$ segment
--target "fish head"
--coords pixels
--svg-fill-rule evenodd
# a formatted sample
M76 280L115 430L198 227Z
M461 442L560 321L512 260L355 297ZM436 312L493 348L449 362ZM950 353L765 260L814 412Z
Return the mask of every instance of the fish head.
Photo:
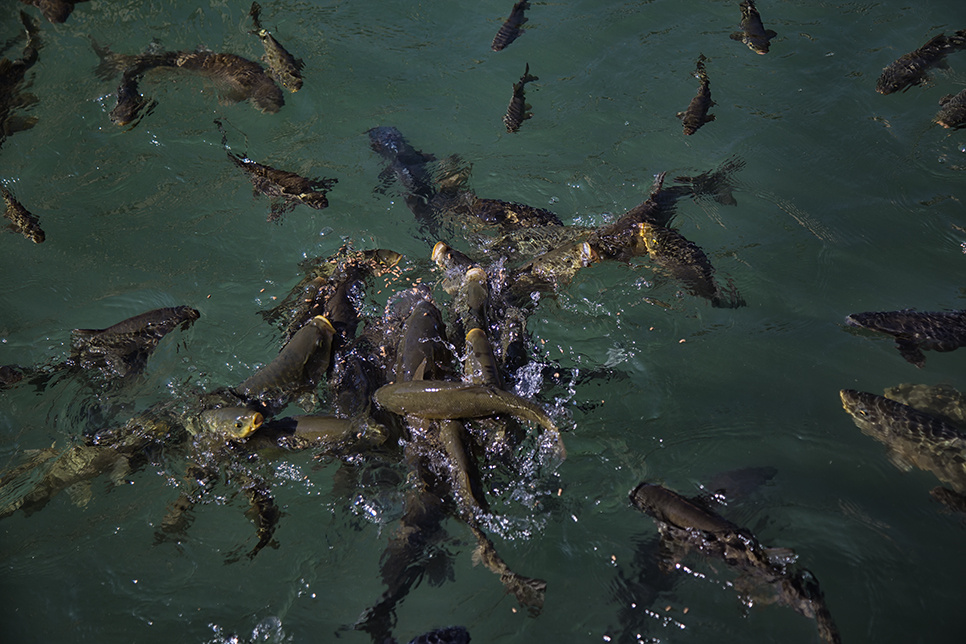
M371 146L374 151L384 155L397 155L406 147L406 143L400 131L396 128L392 126L379 126L368 130Z
M247 438L257 430L264 422L264 416L259 412L243 407L224 407L206 410L201 414L201 425L207 431L225 436L226 438L239 440Z
M848 389L844 389L839 391L843 408L853 419L855 423L863 433L870 434L880 433L875 428L881 424L882 414L875 402L880 398L874 394Z

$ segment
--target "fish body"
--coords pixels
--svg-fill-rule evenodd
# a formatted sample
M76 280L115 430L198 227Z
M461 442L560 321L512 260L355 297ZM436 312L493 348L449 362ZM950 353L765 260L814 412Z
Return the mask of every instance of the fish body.
M525 72L518 82L513 85L513 93L503 120L508 133L516 132L524 121L532 117L532 113L529 111L531 107L525 100L525 87L526 83L539 80L539 78L529 73L529 65L527 64L525 68Z
M684 135L692 135L703 125L714 120L716 116L708 114L708 110L715 104L711 98L710 85L704 62L707 60L702 54L697 61L695 76L700 80L700 86L697 94L690 102L686 111L676 113L677 117L682 120Z
M21 91L24 85L26 73L36 63L41 42L39 36L39 25L25 12L20 10L20 19L26 34L26 42L20 58L12 59L0 56L0 145L8 135L32 128L38 121L37 117L25 117L15 113L18 109L30 107L39 100L32 94Z
M644 222L639 225L639 232L649 258L683 284L691 294L710 300L712 306L726 308L736 308L746 304L736 293L727 293L722 290L714 278L714 269L704 252L695 244L673 229Z
M529 3L525 0L521 0L515 3L509 16L499 29L492 42L491 47L492 51L501 51L514 41L517 37L523 33L521 26L528 20L525 16L525 10L529 8Z
M383 408L398 414L409 414L426 419L447 419L478 418L502 414L507 414L537 423L555 437L562 457L566 455L558 428L540 406L524 398L493 387L456 382L424 380L406 381L383 386L374 394L374 401Z
M336 331L324 316L316 316L303 326L284 346L277 357L235 388L234 392L248 403L261 406L265 414L270 416L285 406L294 395L305 388L314 389L315 380L326 372L330 366L332 340Z
M466 191L460 195L461 199L454 208L455 214L464 214L490 225L496 225L507 230L538 227L553 225L562 226L562 222L556 214L548 210L523 204L491 199L480 198L470 192Z
M778 35L774 30L765 30L760 15L752 0L743 0L740 5L742 18L740 23L741 31L735 32L730 35L731 39L743 42L753 51L758 54L767 54L770 46L770 40Z
M966 345L966 310L945 312L921 312L909 309L889 312L866 312L848 315L846 319L847 324L894 336L899 353L909 362L921 368L925 362L924 350L947 352Z
M290 54L274 37L270 32L262 27L259 20L261 7L257 2L253 2L250 12L255 28L253 33L257 34L263 45L265 52L264 61L268 67L270 72L280 84L291 92L296 92L302 87L303 81L301 74L303 63Z
M178 306L152 310L124 320L104 329L74 329L71 334L71 356L67 364L85 371L95 369L108 376L128 377L142 372L150 355L163 337L178 327L185 331L201 315L197 310L187 306Z
M966 396L955 388L946 384L935 385L915 384L905 383L885 389L884 393L886 397L924 412L943 417L966 431Z
M421 299L416 302L404 323L397 351L397 359L395 372L397 380L404 381L441 378L446 376L453 356L447 346L447 336L441 312L430 299Z
M284 104L284 97L282 91L260 64L237 55L228 53L216 53L208 51L199 51L188 53L180 53L175 62L175 67L197 73L222 85L224 99L231 101L249 100L253 106L265 113L277 113Z
M22 3L35 6L41 11L46 19L52 23L61 23L65 22L74 9L74 5L81 2L85 2L88 0L21 0Z
M473 328L466 334L466 358L464 362L464 380L469 383L490 386L500 389L502 388L502 379L500 375L498 365L488 338L485 332L479 328Z
M10 226L12 230L21 234L27 239L35 243L42 243L45 239L45 233L40 224L39 219L24 207L7 189L0 186L0 190L5 206L4 217L10 221Z
M948 37L941 33L931 39L923 46L900 57L884 69L876 83L876 91L881 94L889 94L899 91L906 91L910 86L923 84L927 79L927 71L931 68L942 63L946 55L966 47L966 30L961 30Z
M666 558L665 568L669 570L692 550L722 560L743 575L733 585L747 595L755 589L770 590L776 601L815 621L819 635L825 643L838 644L841 639L817 581L810 571L793 565L798 556L788 549L765 548L751 532L725 519L696 500L688 499L669 489L644 482L630 492L630 501L636 508L652 517L657 524Z
M889 451L890 460L900 469L907 470L913 467L932 472L938 479L960 494L966 494L966 432L943 417L922 411L883 396L849 389L839 391L843 407L863 433L872 437L886 445Z
M388 161L387 175L395 178L402 188L406 204L415 215L426 223L433 223L434 213L430 204L437 193L436 185L428 166L436 158L432 155L423 153L415 148L406 140L398 129L392 126L380 126L368 130L371 148Z
M957 129L966 126L966 88L955 95L947 95L940 100L941 108L934 118L934 122L948 129Z

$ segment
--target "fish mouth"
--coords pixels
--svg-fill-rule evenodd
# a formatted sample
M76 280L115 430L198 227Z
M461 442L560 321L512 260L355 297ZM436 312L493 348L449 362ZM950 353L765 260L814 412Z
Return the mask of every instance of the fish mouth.
M443 258L445 254L449 248L447 244L442 241L438 241L435 245L431 254L431 258L435 263L439 264Z

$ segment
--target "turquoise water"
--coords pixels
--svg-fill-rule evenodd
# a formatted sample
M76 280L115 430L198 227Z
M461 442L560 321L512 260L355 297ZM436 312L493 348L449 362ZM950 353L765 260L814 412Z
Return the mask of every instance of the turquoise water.
M889 339L846 331L844 316L864 310L964 309L966 134L932 125L939 98L966 86L966 52L952 55L928 86L884 97L873 90L881 68L940 32L966 28L963 2L759 2L765 26L779 33L765 57L728 38L740 19L737 2L532 2L525 34L499 54L489 44L513 3L263 1L262 20L305 65L305 86L276 115L261 114L246 104L221 104L213 86L189 76L148 76L140 88L160 104L133 129L109 122L117 82L97 79L91 40L131 54L156 41L166 49L208 48L259 59L262 44L249 33L248 2L90 1L59 26L42 22L43 47L30 74L37 126L9 136L0 149L0 179L40 219L48 240L37 246L12 233L0 235L0 364L34 365L67 357L71 328L100 328L155 307L187 304L202 311L198 323L162 341L142 380L122 393L126 414L190 390L236 384L278 353L278 334L257 314L287 294L300 278L299 260L331 255L345 240L360 248L388 247L406 255L407 275L432 282L429 251L397 189L377 190L385 163L369 148L367 129L393 124L418 148L442 158L456 153L473 165L471 187L481 196L551 208L567 224L602 224L642 201L656 173L697 174L738 155L747 164L735 177L737 207L684 200L674 223L738 287L748 307L717 310L656 275L647 261L598 264L582 271L557 297L545 297L528 323L536 344L563 367L613 373L566 387L543 386L538 398L557 410L570 455L559 467L535 459L522 481L497 481L491 537L511 568L548 581L546 606L535 619L518 607L493 574L472 564L473 537L461 522L445 522L454 570L445 584L420 583L398 607L395 634L402 641L436 626L463 624L478 642L600 642L629 632L661 642L815 642L814 623L782 606L741 606L722 563L693 560L696 574L653 572L655 523L629 506L627 492L645 478L690 495L719 472L767 464L777 469L774 480L722 510L768 545L793 548L818 579L845 642L959 642L963 626L964 523L927 496L937 480L927 471L900 472L840 408L837 390L848 387L875 392L904 381L963 386L963 352L929 353L922 371L903 360ZM368 635L347 629L380 595L379 558L401 514L402 486L371 486L359 497L335 492L340 464L294 453L271 464L273 492L284 514L275 535L280 547L228 566L224 555L254 538L243 499L222 486L218 500L200 507L183 543L154 545L154 531L177 492L176 477L158 467L144 468L119 487L101 476L83 508L62 493L40 512L0 520L0 588L4 641L367 642ZM66 444L80 433L84 390L67 380L43 391L23 386L0 392L0 467L18 463L26 450ZM270 205L226 159L214 118L229 121L229 145L260 161L308 175L338 177L325 211L297 207L279 226L265 222ZM686 138L676 117L698 89L692 73L699 53L707 56L716 120ZM500 120L526 62L539 79L525 88L535 116L510 136ZM2 42L17 34L19 2L3 2Z

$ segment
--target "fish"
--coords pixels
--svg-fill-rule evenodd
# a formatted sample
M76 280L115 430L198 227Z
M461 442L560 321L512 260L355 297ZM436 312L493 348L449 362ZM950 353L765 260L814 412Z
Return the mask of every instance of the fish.
M889 459L899 470L908 471L914 467L930 472L957 495L966 495L966 431L942 416L926 412L876 394L848 389L839 391L843 408L862 432L887 446Z
M907 405L921 411L940 416L966 431L966 396L952 386L944 384L934 385L904 383L895 386L889 387L884 390L885 397Z
M958 129L966 126L966 88L955 95L950 94L943 97L940 101L941 108L934 118L934 122L948 129Z
M226 132L220 120L216 118L215 122L221 131L226 152L230 160L247 174L252 184L255 196L262 194L269 196L272 200L268 222L279 222L283 213L290 211L299 203L315 209L325 209L328 205L327 192L339 181L335 178L307 178L290 171L279 169L259 163L247 157L233 153L228 149Z
M150 52L139 54L119 54L92 41L95 51L101 59L97 69L98 76L107 79L113 75L132 68L141 70L141 74L155 69L164 68L185 70L213 81L218 88L221 99L227 102L249 101L255 108L264 113L277 113L284 104L284 94L271 75L258 63L232 53L217 53L206 50L190 52L174 51Z
M117 101L115 106L109 114L111 121L119 127L138 122L156 107L157 101L145 97L140 93L139 84L143 76L144 70L136 66L123 71L121 82L117 90Z
M556 214L549 210L524 204L504 201L495 199L481 198L469 191L464 191L459 194L459 198L452 208L454 214L468 216L490 225L496 225L506 230L513 230L554 225L563 226L562 222Z
M518 37L524 33L521 27L527 20L525 16L525 12L530 6L527 0L521 0L515 3L508 18L502 25L492 41L491 48L494 51L500 51L504 49Z
M67 362L68 366L86 372L97 369L103 376L126 378L142 373L149 356L165 336L177 328L187 330L200 316L200 312L190 306L182 306L155 309L129 318L103 329L74 329L71 333L71 355Z
M37 244L45 242L45 233L40 224L39 219L28 210L15 198L11 192L4 187L0 186L0 190L5 206L4 217L10 221L10 229L21 234L27 239Z
M695 75L700 80L700 86L697 94L690 102L686 111L676 113L677 117L682 120L684 135L692 135L703 125L714 120L715 116L707 113L711 106L716 105L711 98L711 94L708 76L705 67L706 58L702 53L697 60Z
M283 347L276 358L234 388L233 392L249 405L270 417L280 410L299 392L306 389L313 390L317 379L327 372L331 362L332 340L336 332L329 321L323 316L315 316L304 325Z
M412 415L427 419L454 419L477 418L502 414L507 414L537 423L555 438L561 459L567 456L559 430L544 410L536 403L511 393L489 386L458 382L425 380L414 380L385 385L374 393L374 402L385 409L401 415Z
M259 20L261 8L257 2L253 2L250 11L255 29L252 33L257 34L263 45L265 52L263 60L278 83L293 93L301 89L303 82L301 71L304 65L301 60L294 58L273 36L270 32L262 27Z
M941 33L931 39L923 46L909 53L905 54L883 69L881 74L876 83L876 91L881 94L889 94L900 91L905 91L914 85L921 85L928 79L927 72L930 68L943 63L946 55L966 47L966 30L961 30L948 37Z
M721 288L714 277L714 269L703 250L674 229L644 222L638 225L640 238L651 260L683 284L691 294L708 299L715 308L738 308L747 304L733 288L729 292Z
M38 59L38 52L41 46L39 35L39 25L25 11L20 11L20 19L26 34L26 41L20 57L12 60L5 57L0 58L0 146L9 134L32 128L39 121L36 116L25 117L15 112L20 109L29 107L38 102L38 98L32 94L22 91L26 74Z
M966 310L942 312L921 312L911 309L897 311L856 313L848 315L845 321L849 325L891 335L895 338L898 351L907 361L921 368L926 364L923 350L947 352L966 345Z
M437 224L432 202L437 193L436 185L428 166L435 160L434 156L417 150L407 141L399 130L392 126L379 126L368 130L371 148L390 163L382 175L385 178L394 178L402 188L404 199L407 206L423 226L429 229L429 233L433 235Z
M73 10L75 4L89 0L21 0L22 3L35 6L39 9L47 20L52 23L62 23L66 21Z
M446 376L448 368L452 360L452 354L447 345L447 335L441 313L431 299L418 299L403 324L402 335L398 344L395 371L397 380L404 381L442 378Z
M601 257L593 246L586 241L577 241L559 246L538 256L523 266L513 271L512 276L507 279L508 288L507 297L521 306L528 302L532 303L534 293L555 291L559 288L568 284L580 270L600 261Z
M740 24L741 30L730 35L731 39L743 42L755 53L763 55L768 53L771 39L777 36L776 31L764 29L760 15L752 0L743 0L740 5L742 17Z
M524 121L532 117L531 106L526 103L524 90L526 83L539 80L539 78L529 73L529 64L527 63L525 68L525 72L518 82L513 85L513 93L506 112L503 119L507 132L512 133L516 132Z
M663 486L642 482L630 492L630 501L634 507L653 518L657 524L666 561L662 562L666 572L675 569L675 565L691 551L720 559L738 571L741 576L731 585L747 596L760 589L770 590L778 602L815 621L820 638L830 644L841 643L840 635L824 599L824 595L813 573L795 564L798 556L788 548L764 548L753 533L721 516L696 499L689 499Z

